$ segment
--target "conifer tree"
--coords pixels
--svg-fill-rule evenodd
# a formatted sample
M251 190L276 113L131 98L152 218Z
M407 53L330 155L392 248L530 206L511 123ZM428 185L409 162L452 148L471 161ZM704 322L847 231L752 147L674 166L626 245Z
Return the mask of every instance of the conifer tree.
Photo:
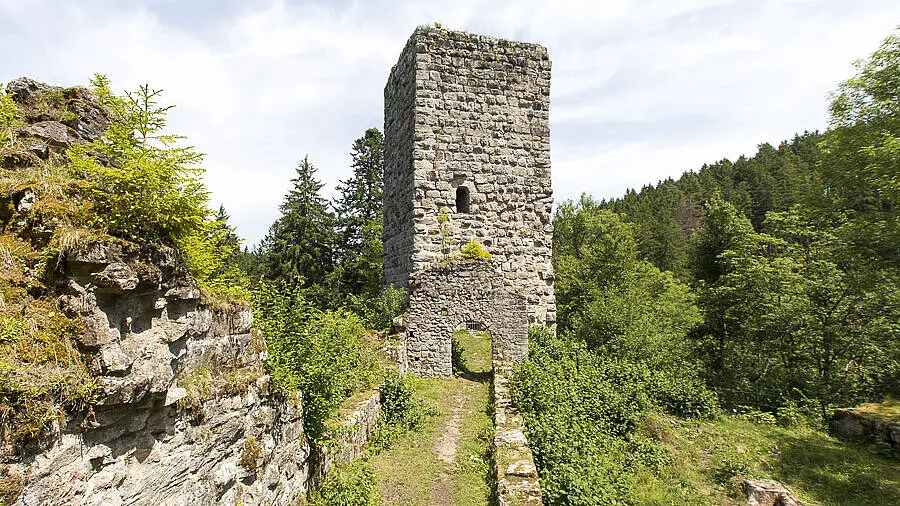
M368 128L363 136L354 141L351 151L353 175L338 185L340 196L335 205L338 222L338 232L341 238L341 244L337 256L340 263L338 277L342 290L354 294L375 294L380 287L382 244L381 240L383 197L383 135L377 128Z
M333 267L332 254L334 246L334 217L321 193L323 185L315 176L316 169L309 161L307 156L297 165L295 178L291 180L293 186L280 206L281 216L270 228L262 243L265 253L266 277L275 280L283 280L291 284L300 284L303 288L322 284Z

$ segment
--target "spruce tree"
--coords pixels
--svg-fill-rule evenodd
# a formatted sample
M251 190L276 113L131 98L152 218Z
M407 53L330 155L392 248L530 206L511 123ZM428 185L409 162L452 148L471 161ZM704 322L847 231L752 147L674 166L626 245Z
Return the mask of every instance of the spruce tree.
M272 225L263 241L266 277L273 280L282 280L290 284L298 284L305 288L323 283L333 267L332 254L334 246L334 215L330 212L327 201L320 194L323 185L315 176L316 169L309 161L307 155L297 166L295 178L291 180L293 187L285 197L280 207L281 217Z
M341 291L358 295L377 293L380 287L382 247L381 241L383 197L383 135L377 128L368 128L363 136L354 141L351 151L353 175L338 185L340 196L335 205L341 242L337 255L340 264L338 277Z

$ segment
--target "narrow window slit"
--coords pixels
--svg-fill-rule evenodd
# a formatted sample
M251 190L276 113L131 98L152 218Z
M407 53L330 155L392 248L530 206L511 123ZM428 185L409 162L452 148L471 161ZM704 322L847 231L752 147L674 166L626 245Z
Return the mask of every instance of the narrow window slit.
M456 209L457 213L470 213L470 198L469 189L463 186L459 186L456 191Z

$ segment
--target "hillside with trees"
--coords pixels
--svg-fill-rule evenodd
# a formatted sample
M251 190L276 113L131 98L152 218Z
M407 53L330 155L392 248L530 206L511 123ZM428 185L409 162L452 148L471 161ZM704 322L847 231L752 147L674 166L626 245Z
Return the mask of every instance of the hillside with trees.
M900 38L894 33L831 96L829 130L803 133L778 145L762 144L754 156L722 160L605 202L587 196L560 204L555 217L554 250L560 325L557 332L533 331L530 357L517 373L516 402L523 411L548 504L721 504L739 500L741 478L773 477L791 486L804 500L817 504L895 504L900 491L896 449L882 441L860 446L838 441L826 433L834 409L883 400L888 407L900 393L900 192L900 101Z

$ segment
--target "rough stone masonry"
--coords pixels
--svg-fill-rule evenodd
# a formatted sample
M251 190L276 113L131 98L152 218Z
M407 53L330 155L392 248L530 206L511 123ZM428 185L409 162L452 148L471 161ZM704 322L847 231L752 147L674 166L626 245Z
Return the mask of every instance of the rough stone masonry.
M494 256L491 265L501 280L499 289L524 300L525 322L554 324L556 316L551 259L552 223L552 193L550 173L549 102L551 62L543 46L421 26L412 34L385 86L385 147L384 282L410 289L410 310L407 314L410 371L428 375L444 375L449 369L449 336L417 335L415 317L448 318L450 313L476 315L501 310L479 298L443 302L469 304L479 299L478 307L465 307L463 311L416 307L434 299L415 295L415 290L427 289L413 280L451 255L454 249L474 238ZM414 357L418 341L438 343ZM427 356L430 366L417 368L417 362ZM458 283L471 282L471 276L460 276Z

